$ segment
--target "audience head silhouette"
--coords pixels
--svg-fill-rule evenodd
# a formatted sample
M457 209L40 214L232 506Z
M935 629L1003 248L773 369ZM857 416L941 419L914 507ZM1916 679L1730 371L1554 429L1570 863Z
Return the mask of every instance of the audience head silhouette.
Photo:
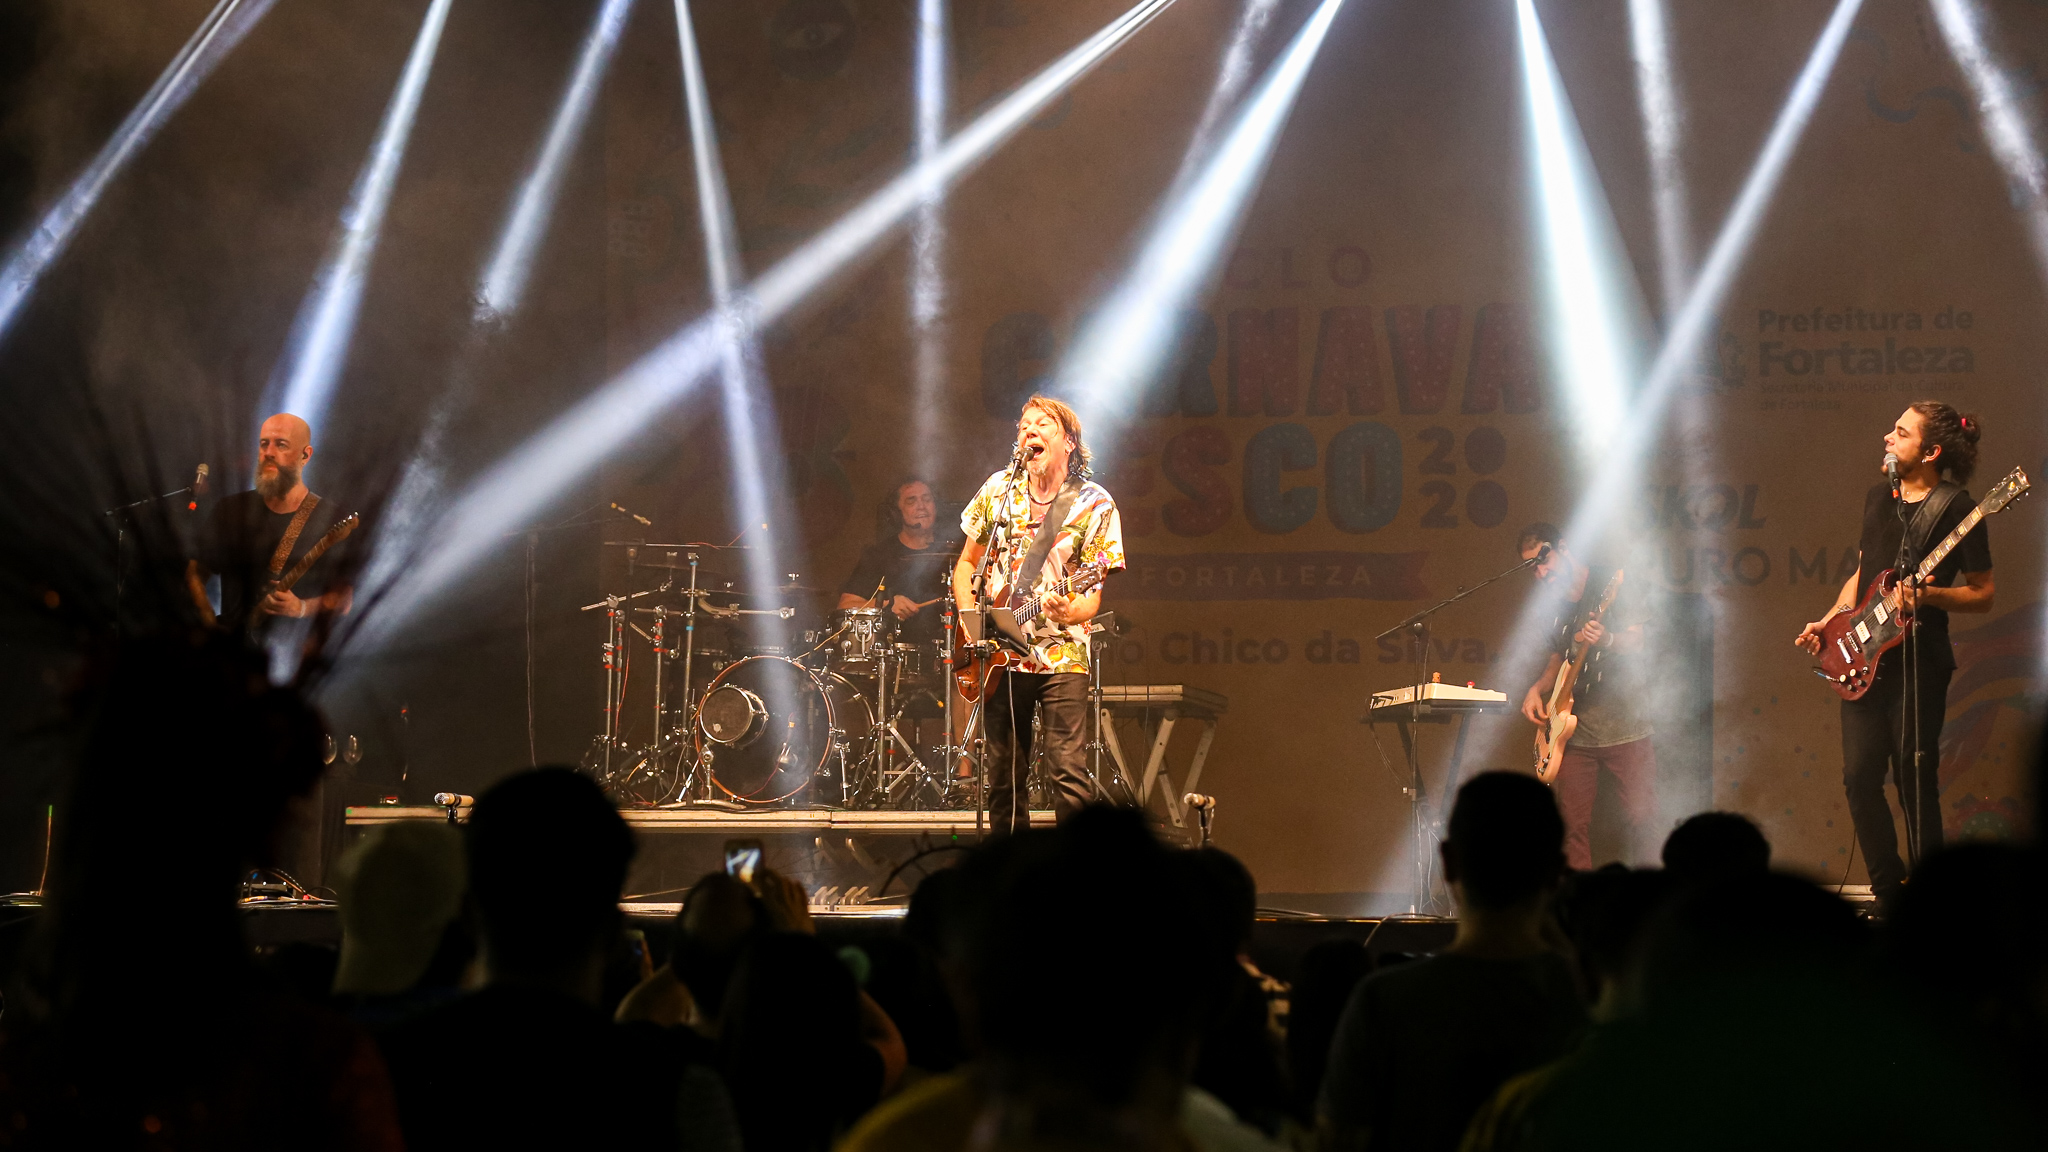
M747 943L766 928L766 916L758 896L739 880L722 871L707 874L687 893L678 918L678 931L671 961L672 972L690 992L705 1020L718 1020L734 968Z
M412 989L430 967L450 925L459 917L468 879L462 836L456 828L440 820L377 825L337 861L333 883L340 905L342 941L333 989L338 995L391 996Z
M481 797L472 811L469 829L469 854L472 891L481 920L486 965L491 980L553 985L594 999L605 955L622 922L618 904L634 848L630 832L615 808L593 781L565 768L543 768L511 776Z
M1135 812L1098 806L1083 810L1050 832L1019 833L969 862L977 894L968 956L967 1029L984 1048L997 1101L992 1124L1007 1140L1085 1141L1098 1125L1173 1123L1211 977L1207 934L1194 913L1184 880ZM1068 974L1057 997L1042 994L1047 974ZM1144 973L1140 979L1108 980L1088 974Z
M134 639L91 668L76 705L85 727L83 749L59 813L50 884L52 946L46 987L53 1010L64 1011L98 991L116 995L125 1013L136 1007L136 981L184 989L170 998L140 997L145 1012L191 1004L190 991L234 979L243 968L242 938L234 902L242 869L276 862L280 828L291 802L310 791L322 769L320 719L294 691L271 686L263 658L221 636Z
M1662 864L1674 879L1684 882L1731 876L1758 875L1769 870L1771 851L1770 844L1756 824L1740 813L1711 811L1697 814L1680 823L1667 838L1662 850Z
M1442 850L1446 880L1455 886L1462 904L1479 908L1504 908L1519 904L1551 889L1564 868L1564 825L1551 790L1531 775L1492 770L1475 776L1458 789Z

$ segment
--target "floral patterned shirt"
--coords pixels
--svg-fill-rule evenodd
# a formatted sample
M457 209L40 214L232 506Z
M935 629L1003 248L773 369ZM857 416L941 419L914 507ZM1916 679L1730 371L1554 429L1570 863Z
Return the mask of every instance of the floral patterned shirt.
M987 546L994 535L991 575L1001 572L1000 587L1045 588L1090 563L1100 561L1107 572L1122 571L1126 565L1119 513L1111 495L1097 483L1085 482L1076 494L1046 558L1043 570L1035 579L1019 580L1018 572L1029 551L1043 513L1031 504L1028 477L1013 479L1008 467L991 475L962 513L961 526L968 540ZM1056 625L1041 613L1022 626L1033 650L1014 670L1037 673L1089 671L1089 644L1086 624Z

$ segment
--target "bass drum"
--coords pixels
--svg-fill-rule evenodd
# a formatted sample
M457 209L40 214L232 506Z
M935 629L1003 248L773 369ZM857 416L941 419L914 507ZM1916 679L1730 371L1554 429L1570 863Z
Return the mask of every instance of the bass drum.
M696 751L709 762L709 781L728 797L741 803L763 805L786 801L822 778L837 778L848 756L856 756L873 729L873 713L864 696L840 675L814 672L789 659L756 655L731 664L708 685L691 726Z

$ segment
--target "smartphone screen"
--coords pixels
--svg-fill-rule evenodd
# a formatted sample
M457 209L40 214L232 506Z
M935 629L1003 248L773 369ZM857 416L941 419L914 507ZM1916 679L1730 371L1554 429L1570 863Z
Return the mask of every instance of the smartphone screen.
M744 884L752 886L761 861L762 845L757 839L727 840L724 851L725 872Z

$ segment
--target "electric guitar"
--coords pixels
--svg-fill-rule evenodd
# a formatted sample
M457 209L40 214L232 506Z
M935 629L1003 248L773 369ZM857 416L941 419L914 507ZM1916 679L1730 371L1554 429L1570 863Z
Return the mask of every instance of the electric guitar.
M1560 771L1565 748L1578 727L1578 718L1573 713L1575 687L1590 647L1575 640L1562 663L1548 699L1548 722L1538 726L1534 741L1534 761L1537 778L1547 785L1553 783ZM1586 622L1600 622L1615 599L1623 582L1624 571L1617 569Z
M254 599L253 604L258 605L271 594L292 589L327 551L347 538L359 524L359 514L351 513L342 520L334 524L318 539L294 565L269 582ZM252 610L248 618L248 629L251 636L257 636L267 624L267 618L259 611ZM210 619L211 613L209 607L203 609L202 614Z
M973 643L962 623L956 622L954 633L956 686L963 699L970 704L977 703L998 681L1002 670L1021 659L1022 654L999 642L992 653ZM1064 596L1083 593L1101 583L1106 576L1105 563L1099 559L1087 564L1042 592L1035 593L1010 606L1020 628L1039 615L1044 597L1055 594ZM991 601L999 602L1003 597L991 597ZM994 630L984 627L985 636Z
M1902 581L1896 571L1888 568L1877 574L1858 609L1831 617L1821 628L1818 674L1845 700L1857 700L1868 692L1874 680L1876 664L1884 652L1901 643L1913 619L1913 610L1901 604ZM1983 500L1919 564L1910 578L1915 583L1924 582L1968 532L1975 528L1985 517L2001 511L2030 489L2030 480L2017 466L1988 492Z

